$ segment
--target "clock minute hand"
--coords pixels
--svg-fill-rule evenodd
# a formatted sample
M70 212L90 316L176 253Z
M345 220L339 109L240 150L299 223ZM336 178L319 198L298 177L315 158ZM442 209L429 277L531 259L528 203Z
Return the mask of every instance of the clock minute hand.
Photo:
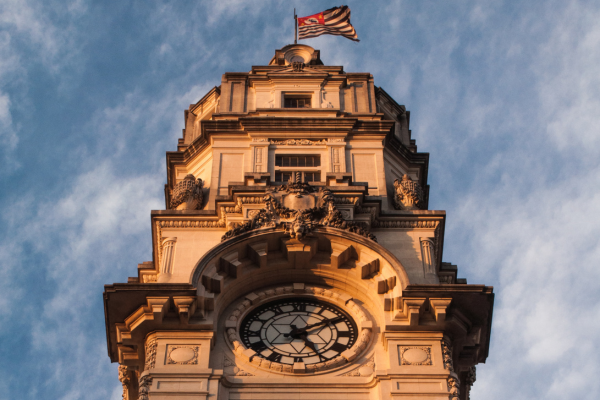
M322 325L328 323L332 323L337 322L344 319L342 317L338 317L333 319L328 319L320 322L309 325L308 325L302 329L306 330Z

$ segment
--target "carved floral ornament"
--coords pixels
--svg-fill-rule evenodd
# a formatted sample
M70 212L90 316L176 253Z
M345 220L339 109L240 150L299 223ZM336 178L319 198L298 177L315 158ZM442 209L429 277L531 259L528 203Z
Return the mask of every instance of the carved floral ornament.
M351 349L339 356L327 361L306 365L305 373L317 373L321 371L342 367L358 358L361 353L368 347L372 336L372 324L367 315L358 304L353 301L351 297L344 294L335 289L307 286L300 284L302 288L298 290L298 283L293 286L284 286L248 294L243 300L239 301L231 313L227 316L225 336L234 353L241 358L246 358L249 350L243 344L238 334L239 324L250 311L258 306L274 299L279 299L288 297L295 298L300 295L308 296L336 304L343 307L355 320L359 326L359 332L357 340ZM256 356L252 356L246 359L254 366L271 371L290 374L294 373L292 365L279 363Z
M229 230L222 236L222 241L226 240L244 233L262 228L282 228L287 236L301 240L317 227L331 227L341 229L361 235L372 240L377 241L376 237L366 228L356 223L345 220L342 214L336 207L335 200L332 192L328 189L321 189L317 192L315 188L308 184L299 181L299 174L296 174L296 178L291 178L287 185L283 185L278 188L271 188L271 191L266 193L263 199L265 207L252 215L250 220ZM316 207L308 208L292 209L282 206L275 196L276 192L282 192L287 195L294 195L298 198L305 196L311 196L315 199Z

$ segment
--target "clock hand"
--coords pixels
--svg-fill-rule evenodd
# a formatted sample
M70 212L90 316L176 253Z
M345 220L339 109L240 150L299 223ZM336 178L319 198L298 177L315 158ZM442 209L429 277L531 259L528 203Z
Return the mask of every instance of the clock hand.
M333 319L327 319L314 324L308 325L303 328L297 328L296 325L289 325L292 327L292 331L290 333L284 334L284 337L290 337L290 336L294 338L301 334L306 333L307 330L310 329L329 323L335 323L339 321L343 320L343 317L337 317Z
M314 343L308 339L306 333L302 334L301 333L300 337L304 342L306 346L310 348L314 353L318 355L318 351L316 348Z
M308 325L302 329L306 330L311 329L315 327L329 323L335 323L344 319L341 317L336 317L338 318L324 320L320 322L314 324Z

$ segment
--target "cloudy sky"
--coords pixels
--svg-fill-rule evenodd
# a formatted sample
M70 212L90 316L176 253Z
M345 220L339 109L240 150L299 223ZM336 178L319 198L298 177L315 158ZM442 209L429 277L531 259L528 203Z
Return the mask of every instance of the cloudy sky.
M218 84L224 71L248 71L252 65L266 65L276 50L293 40L293 6L302 17L340 4L323 1L106 1L1 0L0 5L0 365L0 399L121 399L116 367L107 357L102 298L103 285L135 276L137 263L150 260L150 210L164 208L165 152L174 150L183 126L183 110ZM444 260L458 265L460 278L495 286L496 297L490 354L486 364L479 366L472 399L600 399L600 126L600 1L405 1L348 1L361 43L330 36L303 41L321 50L322 60L329 65L342 65L350 72L372 72L376 83L411 111L411 129L421 152L430 152L430 208L448 210Z

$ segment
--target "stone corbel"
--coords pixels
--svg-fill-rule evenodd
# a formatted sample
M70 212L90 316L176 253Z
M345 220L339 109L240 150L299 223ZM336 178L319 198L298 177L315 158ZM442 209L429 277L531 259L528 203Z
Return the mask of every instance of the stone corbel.
M179 315L180 321L181 323L186 325L189 324L189 320L191 316L195 313L197 304L197 298L185 296L180 297L173 297L173 301L176 309Z
M435 317L437 323L439 324L445 322L447 310L452 300L451 298L433 298L429 300L431 306L431 310Z
M386 312L390 307L389 311L394 312L393 322L401 323L401 325L418 326L419 324L419 317L421 309L427 298L407 298L401 297L394 301L386 302Z

